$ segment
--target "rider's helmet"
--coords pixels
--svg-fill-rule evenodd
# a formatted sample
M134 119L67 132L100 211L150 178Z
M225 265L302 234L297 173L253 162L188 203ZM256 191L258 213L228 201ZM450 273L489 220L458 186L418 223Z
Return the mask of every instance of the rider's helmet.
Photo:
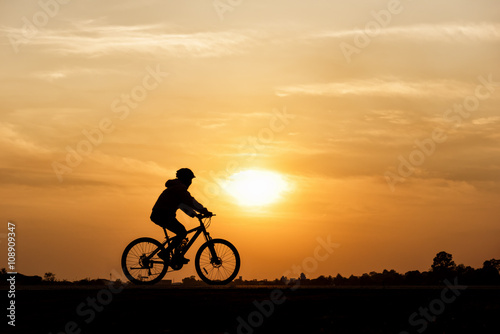
M180 168L176 173L176 177L179 179L191 179L195 178L195 176L193 172L188 168Z

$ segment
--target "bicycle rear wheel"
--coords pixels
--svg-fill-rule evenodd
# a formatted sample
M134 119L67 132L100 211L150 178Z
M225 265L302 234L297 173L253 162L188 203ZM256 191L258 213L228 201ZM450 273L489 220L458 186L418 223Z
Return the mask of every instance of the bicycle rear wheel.
M132 241L125 249L122 255L121 262L122 269L125 275L132 283L139 284L154 284L161 280L167 272L168 268L168 264L158 257L158 253L151 257L151 254L157 250L158 248L163 249L162 243L152 238L144 237Z
M213 239L203 244L198 251L195 258L195 268L200 278L206 283L212 285L224 285L232 281L238 273L240 268L240 257L238 252L235 247L228 241L221 239Z

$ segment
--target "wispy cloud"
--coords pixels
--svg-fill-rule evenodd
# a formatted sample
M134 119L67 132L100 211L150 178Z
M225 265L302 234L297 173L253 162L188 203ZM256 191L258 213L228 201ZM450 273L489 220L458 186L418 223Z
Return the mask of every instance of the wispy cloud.
M408 114L408 113L401 110L373 110L371 113L375 115L375 117L371 116L365 116L366 121L370 121L374 119L372 118L378 118L384 120L385 120L390 123L401 125L407 125L412 123L412 120L409 119Z
M26 136L21 134L16 128L14 124L4 122L0 122L0 147L3 147L3 150L8 150L12 152L16 152L19 154L26 154L36 156L43 154L50 153L50 151L46 148L41 146Z
M471 85L463 82L450 80L405 81L397 78L375 78L373 79L359 80L344 82L337 82L295 85L275 88L275 92L277 96L300 95L333 96L354 95L393 96L421 96L428 97L438 95L442 97L446 97L463 96L471 91Z
M119 53L165 53L174 57L219 57L242 52L245 48L252 44L254 40L252 31L209 31L188 33L170 32L174 28L159 24L151 25L123 26L119 25L98 25L93 21L76 24L72 28L55 30L45 29L32 38L24 40L27 45L43 47L44 51L66 55L71 54L90 56L101 56ZM7 36L11 35L22 36L24 29L0 26L0 31Z
M125 72L119 70L108 68L81 68L75 67L73 68L63 68L55 70L47 71L38 71L31 74L32 77L46 81L50 82L54 82L60 80L80 75L84 76L89 75L95 76L100 75L100 76L114 74L112 75L121 74Z
M471 122L475 125L487 125L494 124L500 122L500 116L491 116L493 117L489 117L479 118L474 120Z
M142 161L135 158L107 154L102 152L97 151L91 156L91 160L99 165L105 172L106 176L109 171L118 171L121 173L128 173L138 175L138 177L144 176L145 174L158 175L168 175L170 171L153 161Z
M485 41L496 41L500 40L500 24L484 22L485 23L469 23L465 24L461 23L420 24L405 26L390 26L385 28L381 28L377 35L390 38L419 39L429 41L468 41L472 40ZM317 32L303 37L306 38L345 38L366 32L361 27L348 30L336 30Z

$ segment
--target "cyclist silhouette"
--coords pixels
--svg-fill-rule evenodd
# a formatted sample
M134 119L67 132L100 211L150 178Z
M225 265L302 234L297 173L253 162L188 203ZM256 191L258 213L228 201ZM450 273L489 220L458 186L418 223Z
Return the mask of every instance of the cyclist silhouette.
M158 255L166 260L172 248L175 250L174 255L176 257L185 264L189 262L189 259L185 259L178 251L178 247L187 236L187 232L184 226L176 218L176 211L180 209L191 217L195 217L197 211L206 216L212 216L212 213L192 197L188 190L195 175L189 168L181 168L176 173L176 179L171 179L165 182L166 189L162 192L153 207L150 219L156 224L167 229L176 234L171 244L164 254L163 250Z

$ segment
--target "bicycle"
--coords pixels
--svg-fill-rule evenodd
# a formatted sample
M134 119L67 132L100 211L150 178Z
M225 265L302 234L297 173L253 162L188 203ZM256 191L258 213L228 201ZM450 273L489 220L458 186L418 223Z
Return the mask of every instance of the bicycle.
M230 283L238 274L240 267L240 256L234 245L223 239L212 239L207 230L211 223L212 216L205 216L198 213L199 226L187 231L187 235L195 233L189 242L183 242L178 248L177 253L174 257L174 250L171 246L176 237L169 238L167 231L163 226L165 240L161 242L149 237L141 237L131 242L125 249L122 255L121 262L122 269L125 275L134 284L153 284L158 282L167 274L169 266L174 271L180 270L184 265L180 260L189 249L202 233L206 240L198 250L195 257L195 266L198 276L206 283L212 285L224 285Z

